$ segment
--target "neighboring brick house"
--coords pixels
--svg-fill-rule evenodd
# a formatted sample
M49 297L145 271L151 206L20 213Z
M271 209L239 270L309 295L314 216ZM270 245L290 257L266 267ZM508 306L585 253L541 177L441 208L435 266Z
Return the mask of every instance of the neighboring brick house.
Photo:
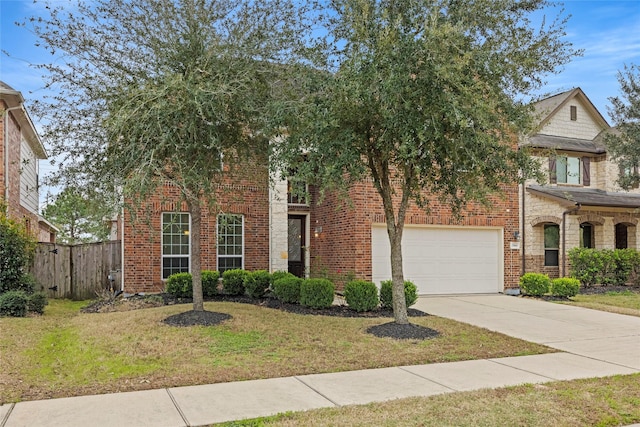
M338 280L338 287L350 276L377 282L391 278L389 248L381 200L370 181L361 182L350 189L350 203L329 194L320 205L315 202L318 193L311 188L311 204L299 199L288 192L288 182L280 179L270 186L266 164L247 168L244 179L233 180L229 178L220 187L218 213L206 215L202 222L202 269L223 270L233 268L276 270L288 270L298 275L325 275ZM407 214L403 241L405 278L415 282L421 294L498 293L517 286L521 265L517 249L511 249L511 244L519 229L518 202L518 188L516 184L506 189L506 198L495 197L492 209L488 211L474 205L466 212L462 221L456 221L449 208L433 200L430 215L413 206ZM190 218L174 187L165 186L163 190L139 209L140 220L135 226L126 220L123 226L123 290L127 292L160 292L164 286L164 279L173 272L190 271Z
M24 99L21 92L15 90L5 83L0 81L0 198L7 206L8 215L15 220L23 222L32 235L42 242L55 242L56 228L39 215L39 160L46 159L47 155L31 119L24 105Z
M543 100L535 106L540 119L538 130L525 141L540 160L548 181L542 185L532 180L526 182L521 189L521 217L523 240L521 255L523 260L523 271L548 273L552 278L569 275L568 251L574 247L605 248L638 248L638 221L640 217L640 190L623 191L616 182L622 171L610 158L604 144L604 135L612 129L579 87Z

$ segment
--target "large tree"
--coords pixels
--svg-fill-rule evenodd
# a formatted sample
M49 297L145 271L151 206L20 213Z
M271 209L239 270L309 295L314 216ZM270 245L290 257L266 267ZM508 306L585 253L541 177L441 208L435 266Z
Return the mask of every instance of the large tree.
M618 163L622 172L618 181L621 186L626 189L636 187L640 182L639 168L640 164L640 65L631 64L618 73L618 81L620 85L621 95L609 98L612 104L609 113L614 122L614 130L608 133L605 138L610 154Z
M51 16L34 18L28 24L56 59L44 66L54 96L36 105L35 110L47 124L44 135L55 158L63 157L61 171L56 178L87 186L108 186L121 192L122 199L131 202L132 212L167 182L178 189L191 215L191 264L194 310L203 311L200 250L200 227L203 210L215 207L215 189L222 176L221 158L224 154L225 173L233 168L234 163L267 148L261 137L266 102L277 89L279 76L283 69L272 64L285 64L303 54L308 40L299 38L299 34L309 34L306 7L292 0L95 0L57 3L47 6Z
M516 149L518 137L528 131L532 123L530 100L534 92L540 89L545 75L553 72L577 53L562 39L567 18L559 16L552 20L533 23L550 3L542 0L519 1L515 0L335 0L330 3L327 45L331 50L324 68L306 81L308 95L279 109L278 116L284 125L280 143L274 145L281 170L295 166L298 175L323 188L345 188L354 182L370 177L382 201L390 244L395 322L408 324L403 284L402 239L406 212L411 202L427 209L433 199L450 206L454 214L461 214L469 201L490 202L490 197L536 169L527 153Z
M108 202L97 194L87 189L68 187L55 196L54 200L43 208L43 216L60 230L55 239L62 243L73 244L102 241L108 239L110 232L109 221L113 215Z

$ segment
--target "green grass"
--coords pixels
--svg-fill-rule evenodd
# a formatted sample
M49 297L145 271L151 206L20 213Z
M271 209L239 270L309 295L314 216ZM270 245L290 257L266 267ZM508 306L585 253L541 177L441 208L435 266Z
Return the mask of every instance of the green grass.
M439 395L425 398L412 398L362 405L321 409L304 412L288 413L257 419L217 424L226 427L263 427L310 426L417 426L532 426L616 426L640 423L640 374L604 378L568 381Z
M562 303L573 305L599 310L640 317L640 293L636 293L628 290L620 292L608 292L601 294L579 294L567 301Z
M0 385L0 403L70 396L289 376L319 373L544 353L555 350L476 327L433 316L411 318L411 322L440 331L439 338L422 341L401 341L373 336L365 332L370 326L390 322L391 318L348 318L300 315L253 305L222 302L206 302L206 310L230 314L232 318L219 325L210 327L172 327L161 322L168 317L191 309L191 305L177 305L120 312L84 314L79 312L82 303L52 300L45 310L45 315L22 318L0 318Z

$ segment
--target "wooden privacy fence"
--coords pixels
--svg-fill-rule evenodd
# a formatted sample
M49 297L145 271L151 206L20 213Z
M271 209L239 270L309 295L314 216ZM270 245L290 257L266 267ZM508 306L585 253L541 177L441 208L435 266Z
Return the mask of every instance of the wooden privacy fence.
M42 290L47 292L49 298L64 298L76 300L91 299L96 297L96 291L113 288L120 289L121 255L121 241L115 241L105 242L75 245L66 245L50 243L38 243L30 272L35 278Z

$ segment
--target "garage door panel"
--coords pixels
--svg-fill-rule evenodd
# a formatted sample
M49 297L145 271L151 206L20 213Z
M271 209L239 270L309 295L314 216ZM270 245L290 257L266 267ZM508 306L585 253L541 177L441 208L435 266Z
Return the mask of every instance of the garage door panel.
M403 263L405 279L415 282L420 294L469 293L488 293L501 291L503 287L502 278L502 229L445 228L426 227L409 227L404 229L403 242ZM391 279L390 258L390 249L386 228L374 226L372 230L372 261L373 279L376 284L383 280Z

